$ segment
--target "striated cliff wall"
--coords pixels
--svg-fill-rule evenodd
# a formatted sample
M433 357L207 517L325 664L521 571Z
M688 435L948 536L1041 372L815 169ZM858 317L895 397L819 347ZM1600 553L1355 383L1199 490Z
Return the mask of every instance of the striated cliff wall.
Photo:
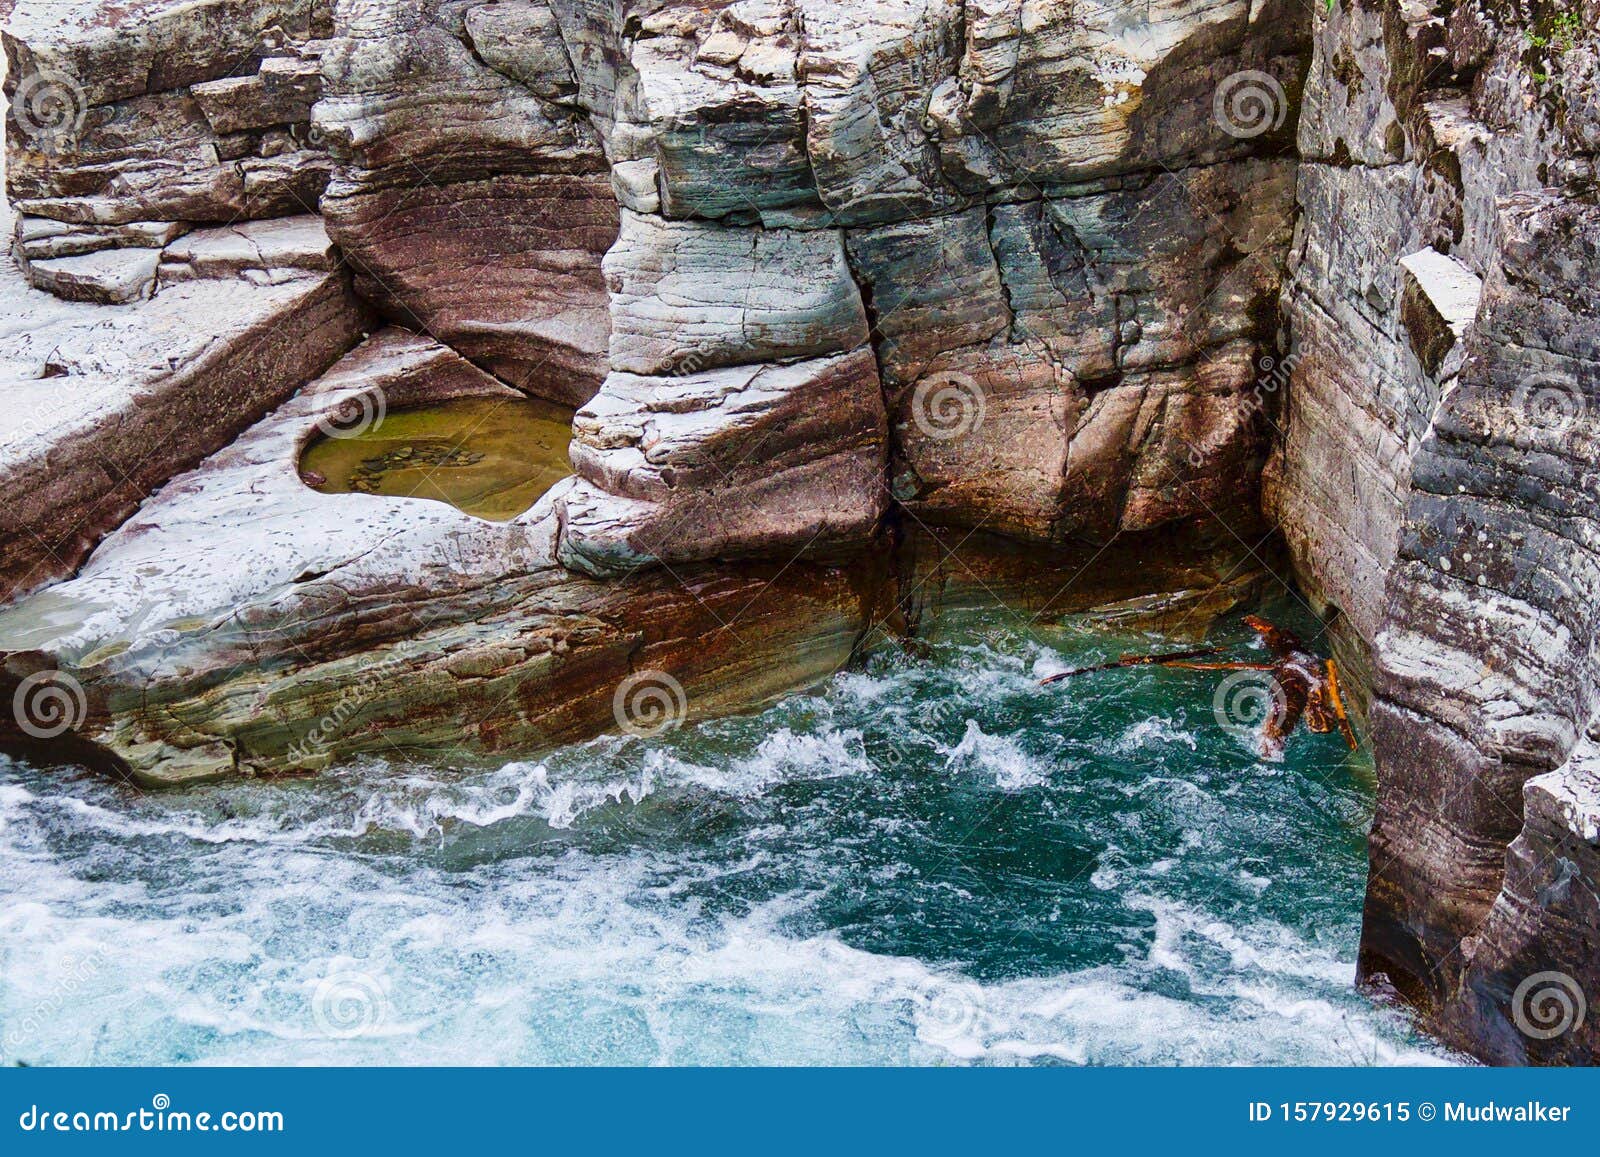
M891 504L919 523L973 527L1057 543L1156 528L1225 511L1251 526L1263 431L1251 401L1258 360L1269 348L1293 193L1286 113L1304 67L1305 32L1287 4L1180 3L1153 23L1132 6L901 1L863 5L745 0L727 4L552 5L553 24L568 46L575 96L604 141L623 222L603 267L610 294L610 376L577 422L573 464L581 480L564 503L563 558L591 572L866 538ZM1243 73L1268 104L1240 127L1211 114L1218 82ZM718 448L670 434L663 399L717 433ZM773 379L722 368L774 362L793 365L770 403L752 392ZM816 413L802 444L775 436L790 424L779 399ZM740 389L737 423L704 409ZM739 476L739 465L764 476L765 494ZM697 514L679 516L681 477ZM726 511L721 489L735 490L742 513Z
M1392 983L1455 1042L1494 1061L1593 1061L1600 1043L1584 994L1598 993L1596 797L1588 745L1595 691L1594 451L1600 261L1594 161L1600 134L1593 8L1548 4L1399 5L1340 2L1318 16L1299 132L1299 227L1284 304L1293 367L1286 420L1266 479L1265 505L1283 527L1304 586L1342 614L1347 642L1371 661L1371 739L1380 783L1363 938L1362 974Z

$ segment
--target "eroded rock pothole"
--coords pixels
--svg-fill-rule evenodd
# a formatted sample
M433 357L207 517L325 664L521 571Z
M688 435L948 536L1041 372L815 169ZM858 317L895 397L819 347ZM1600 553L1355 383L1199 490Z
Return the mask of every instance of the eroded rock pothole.
M504 522L525 511L554 484L570 474L567 451L571 435L571 410L538 399L490 397L457 399L391 412L361 432L319 436L304 449L299 466L302 482L324 493L354 493L442 501L476 517Z

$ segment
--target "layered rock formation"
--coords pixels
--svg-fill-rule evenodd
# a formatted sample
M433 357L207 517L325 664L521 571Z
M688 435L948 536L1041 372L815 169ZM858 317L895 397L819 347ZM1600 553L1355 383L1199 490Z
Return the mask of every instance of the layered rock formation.
M1025 14L1013 6L916 0L870 5L743 0L723 5L551 6L573 64L576 95L604 142L623 216L620 237L603 263L610 292L610 379L578 422L574 464L585 482L568 505L565 557L593 569L742 553L769 533L777 543L859 541L889 505L925 526L966 526L1062 544L1225 516L1250 535L1263 439L1255 388L1273 339L1273 307L1291 223L1290 109L1304 66L1303 32L1287 6L1195 2L1152 24L1130 8L1052 2ZM719 367L847 354L870 348L875 362L817 363L832 396L860 398L839 411L836 433L810 442L803 480L783 438L771 439L788 500L749 499L743 536L714 508L689 521L672 516L669 454L701 451L665 443L649 468L632 466L645 398L700 397L734 380L702 377ZM889 422L877 455L889 465L887 494L860 438L880 391ZM740 399L739 446L703 454L712 464L766 436L752 399Z
M145 505L74 577L5 614L6 687L19 693L54 672L84 692L76 733L149 782L235 772L296 770L386 743L488 752L555 742L606 726L610 691L650 656L669 662L698 712L751 700L831 671L872 631L997 588L1054 615L1110 604L1118 615L1201 621L1260 582L1248 532L1262 436L1248 392L1265 349L1289 223L1288 108L1303 68L1303 36L1276 6L1194 2L1153 27L1131 10L1051 4L1028 16L931 0L866 8L753 0L718 5L362 0L296 8L217 1L196 6L150 3L102 37L93 3L12 20L12 195L25 210L16 250L34 286L66 296L160 307L217 280L279 290L315 273L343 277L270 196L242 200L182 147L192 137L242 180L286 132L319 182L316 205L360 298L420 336L384 333ZM406 404L511 387L574 404L573 478L506 527L371 496L320 495L294 477L295 450L310 434ZM968 547L916 523L1002 531L1061 546L1057 554ZM1215 115L1215 82L1240 72L1262 91L1259 125ZM362 721L321 736L317 711L361 670ZM249 417L292 391L269 374L242 390L228 373L218 379ZM333 355L296 333L286 368L308 378ZM1069 580L1101 555L1120 562L1074 588ZM250 525L250 566L223 533ZM170 461L129 490L146 493L174 472ZM118 102L164 109L140 120Z
M320 55L331 28L328 11L310 0L271 0L184 5L147 0L110 12L95 3L19 3L9 14L5 38L8 63L7 192L19 215L20 259L31 282L75 280L78 295L123 301L147 292L155 269L149 255L114 263L106 251L158 249L189 225L313 213L333 165L310 129L309 113L322 85Z
M0 594L64 580L0 613L0 693L77 688L72 733L146 782L311 769L362 751L518 751L625 725L627 690L661 674L669 714L719 711L824 676L876 633L929 629L940 611L1008 599L1046 618L1091 608L1185 630L1252 591L1277 528L1355 683L1369 690L1380 787L1361 969L1385 977L1452 1039L1496 1061L1591 1061L1600 1049L1593 1018L1552 1031L1521 1007L1550 976L1598 994L1592 538L1600 119L1592 20L1492 0L1476 5L1185 0L1160 8L1096 0L334 0L144 0L130 7L20 0L7 25L8 191L19 212L0 396L51 416L0 435L0 469L17 499L0 518ZM391 406L515 390L573 405L572 477L510 524L486 523L437 504L314 492L294 475L305 438ZM371 328L373 310L394 324L323 373Z
M555 400L577 405L592 395L604 376L607 328L600 260L617 233L617 211L598 135L584 111L573 104L573 71L549 8L541 4L473 4L385 0L339 0L330 14L338 35L324 56L324 98L314 109L314 130L339 163L322 203L329 229L356 272L359 290L394 320L437 337L513 385Z
M1455 1042L1495 1061L1593 1061L1600 1043L1584 994L1597 994L1596 805L1587 743L1594 703L1593 473L1600 269L1593 167L1600 131L1592 83L1597 60L1592 18L1492 4L1443 9L1341 3L1319 18L1300 131L1300 235L1285 301L1293 361L1287 418L1266 489L1268 506L1283 524L1306 588L1343 614L1350 640L1373 661L1372 741L1380 784L1361 963L1364 976L1390 981Z
M541 748L617 726L614 692L633 672L668 672L683 716L715 713L823 676L845 662L867 618L864 588L843 568L769 563L739 570L650 571L622 584L577 578L555 561L554 493L510 523L484 522L439 503L314 491L296 473L300 447L321 430L342 428L350 413L372 413L377 396L396 408L459 397L494 397L510 390L429 338L385 329L203 466L162 491L100 548L80 574L0 614L7 685L20 688L40 672L68 671L84 696L73 729L146 783L165 783L241 772L311 770L359 752L474 754ZM46 695L52 680L38 678L27 690Z
M370 313L354 296L332 256L319 221L302 216L259 229L252 225L194 232L149 256L150 272L160 288L152 297L120 306L67 304L25 287L13 269L0 269L0 297L6 316L0 335L0 392L8 418L0 427L0 482L10 497L0 513L0 595L15 595L71 575L101 538L124 521L151 491L220 448L358 341Z

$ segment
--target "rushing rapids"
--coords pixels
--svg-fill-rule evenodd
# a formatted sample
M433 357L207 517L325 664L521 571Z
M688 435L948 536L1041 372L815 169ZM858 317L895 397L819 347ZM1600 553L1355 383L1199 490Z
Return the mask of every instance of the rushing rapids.
M642 737L610 737L562 749L541 760L475 767L358 762L306 780L220 784L146 796L97 776L0 762L1 1038L6 1060L32 1063L358 1061L481 1063L1427 1063L1451 1059L1353 989L1371 769L1335 735L1293 734L1283 763L1261 762L1248 727L1231 725L1212 677L1143 667L1041 688L1039 678L1152 640L1079 627L1036 633L1009 612L992 612L914 655L884 648L809 694L789 696L761 711ZM1220 640L1248 652L1249 632L1236 623Z

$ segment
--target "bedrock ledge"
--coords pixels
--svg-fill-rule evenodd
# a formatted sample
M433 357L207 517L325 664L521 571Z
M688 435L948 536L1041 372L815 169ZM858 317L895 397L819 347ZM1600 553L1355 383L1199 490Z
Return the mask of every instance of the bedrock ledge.
M931 623L943 609L1001 597L1049 617L1101 609L1121 622L1202 623L1254 594L1263 575L1221 528L1164 531L1159 541L1132 537L1110 550L1118 564L1071 582L1100 547L1045 551L921 533L900 553L917 605L902 608L885 536L871 528L821 554L646 567L607 581L576 573L556 560L560 507L576 482L562 482L524 514L502 524L474 518L440 502L314 491L296 473L299 450L319 429L346 422L380 391L391 409L462 397L517 397L515 392L432 340L391 328L381 331L223 450L168 485L101 545L78 575L0 611L0 691L8 701L67 694L74 725L41 742L52 721L43 714L8 718L0 741L66 757L89 755L150 786L247 774L305 773L364 752L473 758L536 750L635 725L630 696L657 696L680 720L725 713L816 682L843 666L864 641L904 634L907 618Z

